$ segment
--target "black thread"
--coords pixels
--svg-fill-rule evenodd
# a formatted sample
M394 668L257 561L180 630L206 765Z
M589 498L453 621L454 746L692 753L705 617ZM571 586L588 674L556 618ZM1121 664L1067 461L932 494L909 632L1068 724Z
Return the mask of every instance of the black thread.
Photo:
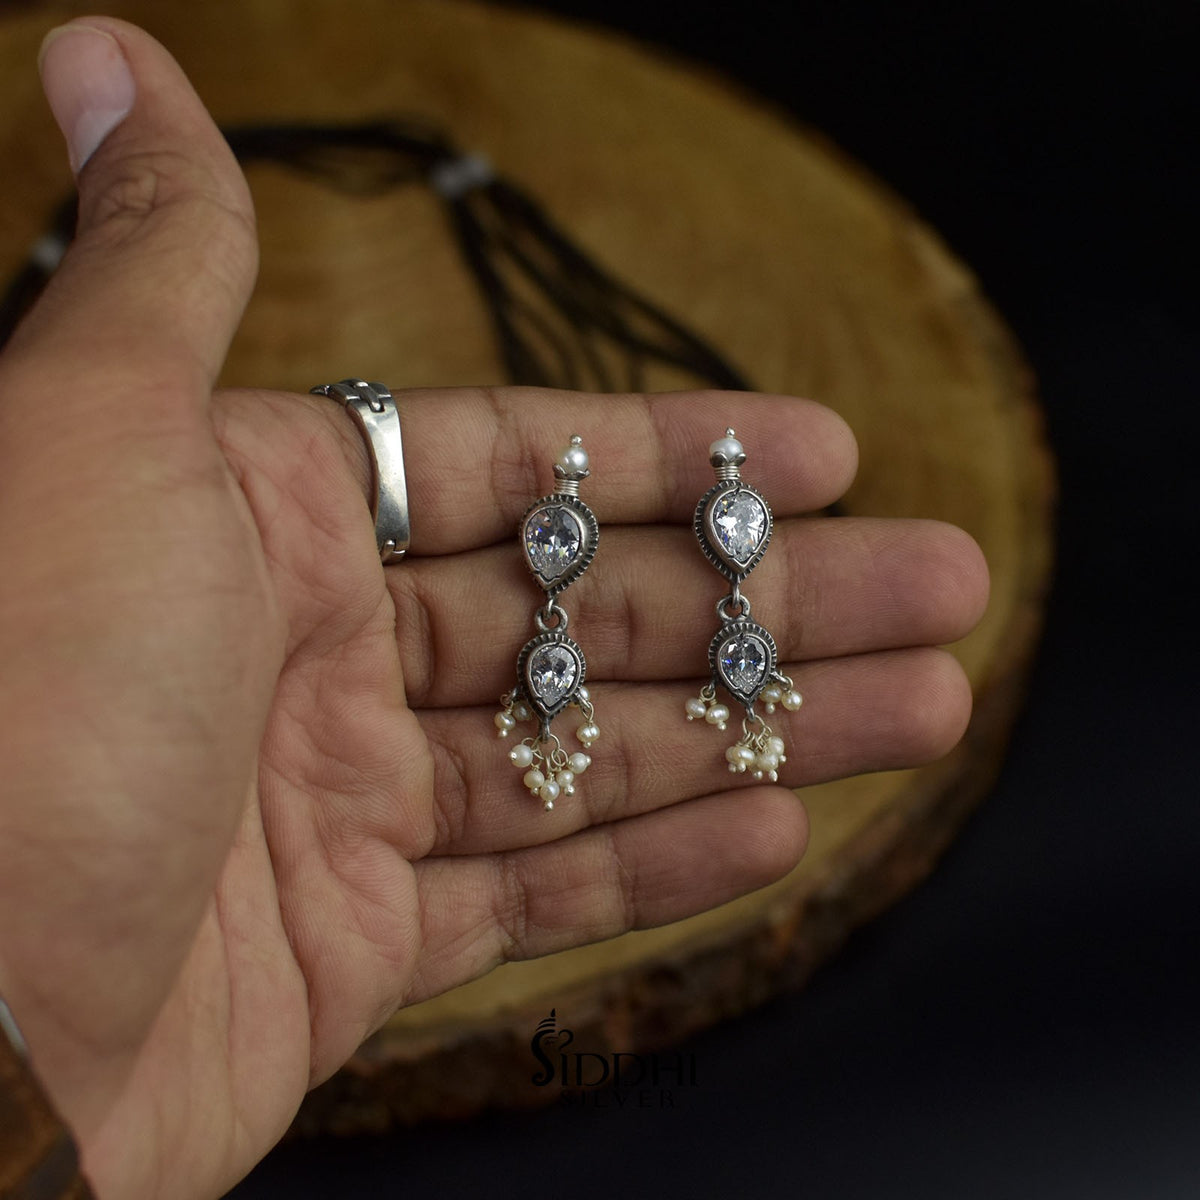
M417 183L432 187L442 201L461 254L482 293L507 378L513 383L598 391L642 390L648 361L676 367L701 382L724 388L752 391L750 383L714 347L644 295L603 268L570 239L539 202L511 181L488 171L482 160L466 157L443 131L417 120L401 119L346 125L290 124L243 126L226 129L225 136L242 164L271 163L312 176L343 193L374 194ZM0 347L6 342L53 272L32 257L11 281L0 299ZM67 245L77 223L74 198L57 209L48 233ZM434 186L444 179L462 180L453 186ZM544 305L521 299L530 294L542 298ZM443 173L447 166L461 168L451 177Z

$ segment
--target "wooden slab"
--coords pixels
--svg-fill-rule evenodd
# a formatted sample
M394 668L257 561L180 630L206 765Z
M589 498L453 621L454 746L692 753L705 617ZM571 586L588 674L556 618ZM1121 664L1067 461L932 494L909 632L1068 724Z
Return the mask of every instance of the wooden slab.
M661 1045L802 981L847 935L923 878L994 777L1039 627L1051 553L1052 474L1027 369L970 273L896 197L822 141L723 81L610 36L512 9L437 0L206 0L203 4L110 0L109 10L144 24L174 50L221 121L426 114L534 192L598 258L714 341L763 388L817 397L842 412L860 436L863 464L846 508L852 513L941 517L967 528L981 543L992 567L993 603L980 629L955 649L976 687L977 712L962 748L937 765L806 789L813 838L806 861L784 881L709 915L532 963L513 964L436 1000L399 1013L336 1079L311 1097L299 1121L303 1128L361 1129L490 1104L530 1103L550 1090L530 1087L528 1037L553 1005L583 1045L631 1051ZM297 388L353 371L401 385L496 382L501 376L479 302L434 201L421 187L367 199L335 195L278 169L252 171L263 242L262 280L226 367L229 383ZM0 18L0 148L7 174L0 206L0 273L13 272L69 181L59 138L44 110L32 64L39 37L56 17L91 10L91 2L25 6ZM655 387L679 383L664 372Z

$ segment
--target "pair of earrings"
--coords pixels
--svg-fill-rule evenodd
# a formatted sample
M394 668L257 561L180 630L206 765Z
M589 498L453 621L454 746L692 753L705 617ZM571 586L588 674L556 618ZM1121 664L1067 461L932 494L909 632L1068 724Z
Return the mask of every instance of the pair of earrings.
M502 699L495 721L499 737L507 737L522 721L537 720L537 730L512 748L509 758L523 774L523 783L550 811L560 796L573 796L577 779L592 763L587 751L600 735L586 681L586 661L581 648L567 633L569 615L556 600L587 569L595 555L599 537L598 521L579 495L580 483L590 474L588 457L577 435L555 464L556 490L532 503L520 523L520 543L527 565L546 596L546 604L533 615L538 633L523 646L517 658L517 684ZM785 757L785 743L754 708L759 699L769 715L780 705L793 712L802 704L792 680L779 671L776 643L765 627L751 619L751 601L740 593L741 584L763 558L772 533L773 519L767 500L739 476L747 455L731 428L710 447L710 461L718 479L696 506L693 527L704 555L733 585L715 606L720 625L709 646L710 681L685 705L685 716L725 730L732 718L731 709L716 698L719 685L744 709L740 736L725 752L729 771L775 781ZM551 729L552 719L569 706L577 708L584 719L574 733L582 748L569 752Z

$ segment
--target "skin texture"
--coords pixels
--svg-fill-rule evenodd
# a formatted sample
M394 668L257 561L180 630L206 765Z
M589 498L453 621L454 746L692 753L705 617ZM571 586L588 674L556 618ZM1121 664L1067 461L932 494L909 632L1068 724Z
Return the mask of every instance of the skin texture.
M390 1012L516 959L684 917L779 878L804 852L806 816L791 788L851 773L916 765L949 751L969 719L970 688L942 644L966 634L986 605L987 567L964 533L933 522L806 519L849 486L857 462L853 437L837 415L807 400L711 393L601 398L517 389L457 389L401 395L415 541L404 564L383 571L375 551L364 446L348 418L328 399L212 388L256 273L254 218L242 174L175 63L147 34L115 21L91 17L55 37L42 62L47 91L80 169L81 232L47 292L0 360L0 988L25 1031L43 1082L75 1130L100 1197L215 1197L243 1175L281 1135L307 1088L328 1076ZM539 599L512 536L526 504L549 489L552 459L576 432L592 456L585 496L604 526L597 561L567 599L603 735L576 796L548 814L524 791L490 722ZM806 703L777 722L791 749L777 787L726 772L722 737L682 721L682 704L702 680L721 582L691 540L691 509L712 480L706 446L732 424L751 455L743 474L772 500L777 533L749 591Z

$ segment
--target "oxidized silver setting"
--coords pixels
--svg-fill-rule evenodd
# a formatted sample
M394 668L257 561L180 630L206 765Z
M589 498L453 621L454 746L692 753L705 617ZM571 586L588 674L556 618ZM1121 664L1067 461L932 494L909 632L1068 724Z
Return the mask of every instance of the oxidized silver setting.
M521 542L527 565L536 580L550 598L557 596L582 575L594 558L599 538L598 522L589 507L576 497L559 493L539 498L528 510L521 522ZM550 542L556 527L571 531L578 540L578 549L564 546L556 552Z
M745 706L751 707L776 674L777 650L773 637L763 626L746 619L730 620L719 630L710 643L709 660L714 679L718 680L735 699Z
M579 497L579 484L590 474L587 455L577 435L555 463L556 491L533 502L520 521L519 538L526 565L548 600L533 616L538 633L523 646L517 657L517 685L503 696L494 722L500 737L507 737L522 721L537 721L537 732L523 739L508 755L515 766L524 771L523 783L551 811L560 795L574 795L576 779L592 764L586 751L600 735L585 682L587 665L581 646L566 633L570 617L555 600L585 572L595 555L599 539L599 524L588 506ZM550 727L555 717L571 706L578 708L584 719L574 733L583 749L569 753Z
M586 678L586 660L578 644L564 633L555 630L544 633L526 643L518 656L517 671L525 696L548 732L548 723L575 699Z
M740 591L741 584L763 558L774 529L770 505L758 491L740 479L740 469L747 457L732 428L710 446L710 462L717 474L717 483L698 501L692 526L704 555L734 586L715 606L721 625L709 644L710 681L684 706L688 721L701 720L724 731L732 718L730 708L717 700L717 688L722 686L743 709L742 736L725 751L730 772L751 772L755 779L777 781L779 766L786 761L785 743L754 707L761 700L768 715L780 705L795 712L803 702L791 679L779 672L777 646L768 629L751 619L751 602Z
M764 557L773 529L773 520L769 504L757 490L735 478L718 481L701 499L696 508L693 527L703 552L710 562L732 582L739 582L745 579ZM746 519L744 532L736 534L725 528L731 517L740 516L738 508L757 514L757 522Z

